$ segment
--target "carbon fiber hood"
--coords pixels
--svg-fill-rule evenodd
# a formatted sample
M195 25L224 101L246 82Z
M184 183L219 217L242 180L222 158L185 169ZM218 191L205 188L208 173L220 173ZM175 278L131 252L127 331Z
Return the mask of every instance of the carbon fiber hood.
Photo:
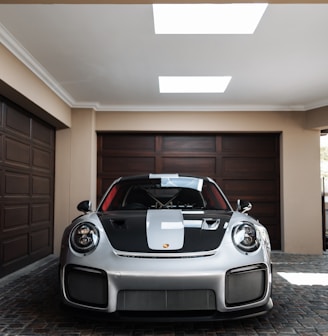
M211 210L205 211L160 210L121 211L115 211L99 213L98 216L113 247L119 251L149 253L161 253L176 252L181 253L210 251L219 247L226 229L226 224L231 220L232 212Z

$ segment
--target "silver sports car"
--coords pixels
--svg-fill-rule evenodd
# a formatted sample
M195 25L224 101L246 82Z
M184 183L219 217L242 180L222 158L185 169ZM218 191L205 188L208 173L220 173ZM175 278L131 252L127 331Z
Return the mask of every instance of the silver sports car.
M270 255L270 242L266 229L256 220L245 213L251 208L251 203L239 200L235 212L219 187L212 179L171 174L151 174L149 175L119 178L113 183L105 194L96 211L92 211L90 201L82 201L77 208L85 213L74 220L66 229L63 235L60 262L60 286L63 303L71 306L110 314L113 318L180 319L228 319L255 316L268 312L272 308L271 291L272 277Z

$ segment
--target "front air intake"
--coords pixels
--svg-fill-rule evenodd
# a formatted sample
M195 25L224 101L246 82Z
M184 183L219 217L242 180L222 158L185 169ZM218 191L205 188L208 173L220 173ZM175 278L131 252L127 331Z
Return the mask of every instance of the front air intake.
M216 310L216 300L214 291L204 289L202 290L127 290L123 290L119 292L118 296L117 309L123 311L181 311L204 310Z
M79 266L70 265L65 268L65 288L68 299L73 302L85 305L103 308L108 305L108 293L107 276L105 272L97 269L81 267Z
M226 304L228 306L236 306L249 303L254 302L261 300L264 296L266 291L267 285L267 267L263 264L250 266L233 269L227 272L225 280Z

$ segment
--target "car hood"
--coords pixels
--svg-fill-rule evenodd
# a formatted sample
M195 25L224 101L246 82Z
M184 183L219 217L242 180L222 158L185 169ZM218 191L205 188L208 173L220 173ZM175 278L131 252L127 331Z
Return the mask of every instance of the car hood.
M154 209L152 210L124 211L115 211L100 213L98 215L111 244L116 250L129 252L148 253L166 253L171 252L182 253L208 251L218 248L223 238L224 234L233 212L208 210L208 211L188 211L172 209Z

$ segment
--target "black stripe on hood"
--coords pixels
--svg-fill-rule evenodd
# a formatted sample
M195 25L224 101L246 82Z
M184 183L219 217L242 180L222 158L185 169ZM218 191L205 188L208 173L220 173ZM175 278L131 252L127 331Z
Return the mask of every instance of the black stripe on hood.
M115 249L128 252L153 253L161 253L174 252L182 253L195 252L210 251L218 248L223 238L226 228L225 223L229 222L232 215L232 211L216 211L210 210L201 212L197 211L190 211L183 213L183 218L186 223L184 230L184 243L182 248L178 250L171 250L167 251L159 250L153 250L149 248L147 240L146 223L147 210L131 211L122 210L100 213L98 215L110 242ZM204 228L199 224L206 218L210 224L213 221L220 220L217 229L213 230ZM194 222L196 225L189 225Z

